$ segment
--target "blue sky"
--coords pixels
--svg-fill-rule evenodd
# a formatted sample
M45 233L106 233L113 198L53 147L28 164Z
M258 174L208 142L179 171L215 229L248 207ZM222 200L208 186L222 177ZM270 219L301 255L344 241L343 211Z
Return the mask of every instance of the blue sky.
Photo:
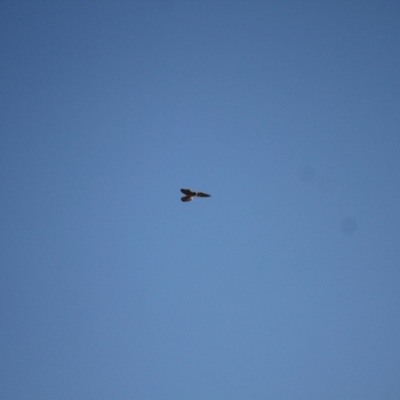
M0 144L1 209L0 278L0 391L3 399L167 399L398 399L400 395L400 195L400 5L395 1L76 1L38 1L4 1L0 7L1 76ZM182 204L180 188L209 192L213 197Z

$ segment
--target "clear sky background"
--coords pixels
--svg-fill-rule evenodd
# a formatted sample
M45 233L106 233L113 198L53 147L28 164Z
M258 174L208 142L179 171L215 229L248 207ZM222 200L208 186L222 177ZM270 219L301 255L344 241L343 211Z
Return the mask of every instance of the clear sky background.
M400 396L400 4L396 1L220 1L147 0L143 1L14 1L2 1L0 8L0 177L1 181L0 260L0 398L7 400L127 399L150 400L256 399L397 400ZM209 192L213 197L182 204L180 188Z

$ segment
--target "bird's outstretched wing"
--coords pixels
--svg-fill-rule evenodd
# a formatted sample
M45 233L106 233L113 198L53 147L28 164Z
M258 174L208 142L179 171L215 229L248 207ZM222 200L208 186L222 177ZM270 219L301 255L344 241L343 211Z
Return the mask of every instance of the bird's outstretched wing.
M181 198L181 201L184 202L192 201L194 199L190 196L185 196Z
M193 192L189 189L181 189L181 192L187 196L193 196L196 194Z
M196 196L197 195L199 197L211 197L211 195L201 192L197 192Z

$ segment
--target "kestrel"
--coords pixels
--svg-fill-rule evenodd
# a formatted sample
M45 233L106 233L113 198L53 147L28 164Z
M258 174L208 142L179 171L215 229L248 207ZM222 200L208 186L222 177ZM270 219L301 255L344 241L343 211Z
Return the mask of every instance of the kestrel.
M211 197L211 195L201 192L193 192L189 189L181 189L181 192L186 195L180 199L182 200L180 201L185 202L192 201L193 199L193 197Z

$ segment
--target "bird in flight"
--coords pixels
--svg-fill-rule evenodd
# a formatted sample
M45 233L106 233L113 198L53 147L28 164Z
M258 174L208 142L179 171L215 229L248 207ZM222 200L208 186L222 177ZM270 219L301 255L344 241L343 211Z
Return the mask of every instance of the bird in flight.
M193 192L189 189L181 189L181 191L185 196L181 198L181 201L184 202L192 201L193 199L193 197L211 197L211 195L201 192Z

